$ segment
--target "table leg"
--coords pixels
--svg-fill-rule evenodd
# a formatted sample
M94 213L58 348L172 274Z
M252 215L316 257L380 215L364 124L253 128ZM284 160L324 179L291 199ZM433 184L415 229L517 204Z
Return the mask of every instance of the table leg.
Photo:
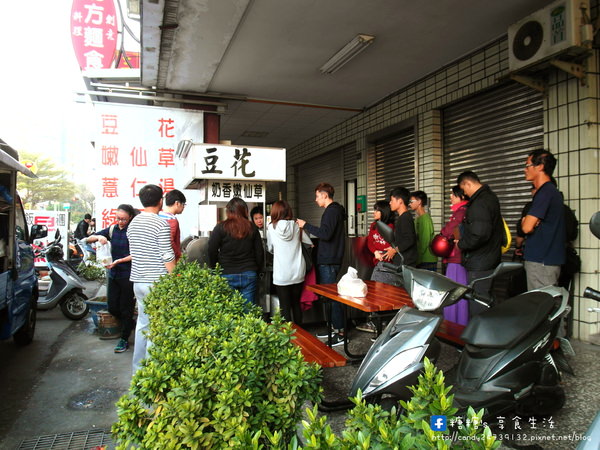
M326 323L328 340L328 345L331 349L332 345L332 332L331 334L332 326L332 300L326 297L323 297L326 299L327 317Z
M344 316L344 333L343 337L344 343L344 350L348 358L355 362L359 362L363 360L367 353L360 355L356 355L350 352L348 346L348 335L349 331L348 324L348 307L346 304L342 304L343 308Z

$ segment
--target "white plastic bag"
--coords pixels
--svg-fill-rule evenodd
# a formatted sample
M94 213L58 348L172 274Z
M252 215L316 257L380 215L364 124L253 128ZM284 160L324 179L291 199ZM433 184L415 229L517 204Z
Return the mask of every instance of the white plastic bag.
M113 263L111 252L111 244L108 240L107 243L102 245L102 244L97 245L96 250L96 261L104 266L107 266Z
M354 297L365 297L367 294L367 286L364 281L358 278L358 274L356 269L352 267L349 267L347 272L340 280L337 285L339 295L344 295Z

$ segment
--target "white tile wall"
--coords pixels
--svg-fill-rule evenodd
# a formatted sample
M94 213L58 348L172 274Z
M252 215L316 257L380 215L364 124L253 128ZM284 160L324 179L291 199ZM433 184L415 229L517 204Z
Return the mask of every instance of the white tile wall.
M359 195L366 195L368 182L366 166L368 158L367 135L409 119L417 118L416 156L418 161L417 179L419 188L432 196L431 213L436 227L441 226L443 214L442 169L441 115L439 109L450 103L496 85L499 79L508 74L508 60L507 41L503 38L400 90L383 102L288 151L288 164L292 165L355 140L362 157L357 166L357 187ZM558 163L555 175L569 205L576 211L581 224L580 237L576 242L578 252L582 257L584 270L575 283L575 336L585 340L589 335L600 331L597 323L600 318L587 312L588 304L580 296L586 284L600 288L600 258L599 241L591 239L587 224L591 213L600 210L600 163L598 159L600 132L598 124L600 113L599 82L600 52L596 50L588 61L585 84L558 69L549 72L544 108L544 146L557 155ZM293 184L288 182L288 199L294 199ZM366 224L359 233L366 234Z

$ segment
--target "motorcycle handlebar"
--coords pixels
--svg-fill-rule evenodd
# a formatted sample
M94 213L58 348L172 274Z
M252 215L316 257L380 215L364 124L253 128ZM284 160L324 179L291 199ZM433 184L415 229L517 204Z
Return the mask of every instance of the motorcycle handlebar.
M491 306L493 302L493 299L486 296L486 295L472 291L464 294L464 297L466 300L473 301L488 307L492 307Z
M584 291L583 296L586 298L592 299L597 301L600 302L600 291L598 291L590 287L586 287Z
M394 264L393 263L383 262L382 263L382 267L384 268L386 272L397 273L401 273L402 271L402 267Z

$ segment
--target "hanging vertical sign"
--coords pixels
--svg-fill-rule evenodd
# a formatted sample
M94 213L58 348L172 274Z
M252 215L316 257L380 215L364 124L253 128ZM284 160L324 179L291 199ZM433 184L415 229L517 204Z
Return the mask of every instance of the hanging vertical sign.
M142 208L139 198L139 189L147 184L159 184L165 193L174 189L183 190L182 161L175 158L175 150L179 141L183 139L190 139L203 142L203 113L199 111L131 105L96 103L94 107L96 113L95 130L96 213L98 222L98 229L105 228L115 222L116 207L121 203L131 204L136 208ZM183 193L187 198L188 206L182 215L178 217L181 225L182 237L197 231L197 212L194 204L198 204L199 195L197 191L187 190Z
M116 52L118 34L116 10L113 0L73 0L70 22L71 26L70 32L75 53L81 69L101 69L110 68Z

